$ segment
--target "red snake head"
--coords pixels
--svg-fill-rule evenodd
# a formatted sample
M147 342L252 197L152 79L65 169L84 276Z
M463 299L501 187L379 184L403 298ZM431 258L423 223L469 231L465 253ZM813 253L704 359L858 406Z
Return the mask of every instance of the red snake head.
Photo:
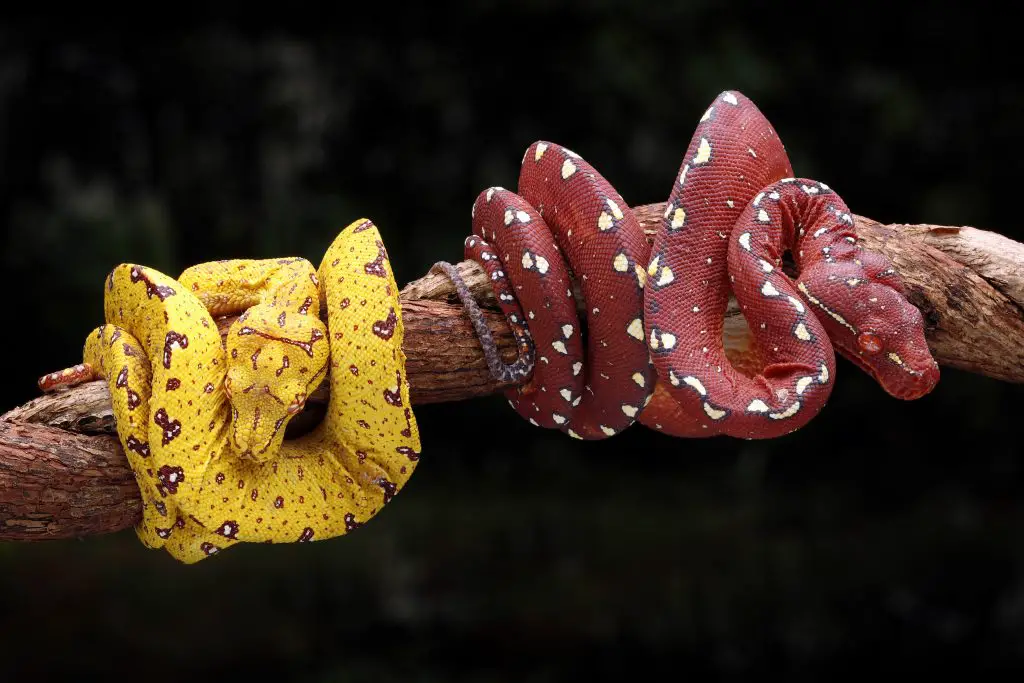
M816 315L825 327L835 348L843 356L874 378L888 394L900 399L911 400L924 396L934 388L939 379L939 368L930 351L924 333L924 322L920 311L908 301L899 289L885 282L868 277L862 268L851 264L847 266L831 264L828 269L813 267L799 277L798 287Z
M324 325L317 316L271 304L261 304L251 308L231 325L226 344L228 368L224 388L232 408L232 446L241 457L261 462L276 453L289 420L303 409L307 397L323 378L329 356L329 349Z

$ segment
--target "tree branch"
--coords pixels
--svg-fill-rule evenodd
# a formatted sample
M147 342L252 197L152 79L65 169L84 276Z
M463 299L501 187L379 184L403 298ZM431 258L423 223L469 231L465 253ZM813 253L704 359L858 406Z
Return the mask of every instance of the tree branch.
M53 395L41 396L0 416L0 540L35 540L73 537L118 531L134 524L140 515L139 495L132 473L116 439L106 383L99 380ZM924 225L885 225L857 216L857 230L865 247L888 256L907 284L910 301L924 313L929 345L939 364L1011 382L1024 382L1024 245L996 234L973 228ZM401 292L408 374L413 404L458 401L492 394L503 387L491 378L470 321L458 303L451 283L443 274L431 273L407 285ZM462 262L457 265L477 299L490 308L497 309L488 279L474 262ZM745 324L733 300L726 317L726 348L739 350L750 343ZM492 309L485 317L499 347L510 361L516 352L512 336L501 315ZM289 433L301 432L319 419L328 393L324 384L311 399L308 409L293 421ZM664 210L663 203L633 208L650 239ZM54 369L75 363L76 358L55 363ZM234 318L218 320L223 333Z

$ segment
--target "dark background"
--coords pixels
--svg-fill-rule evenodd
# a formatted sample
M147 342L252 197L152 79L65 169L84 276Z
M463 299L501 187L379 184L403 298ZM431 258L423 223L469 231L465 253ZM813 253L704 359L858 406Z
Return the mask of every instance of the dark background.
M720 90L737 88L757 102L785 141L797 173L830 183L858 213L883 221L971 224L1023 240L1020 191L1024 89L1011 53L1021 44L1014 22L971 6L855 5L841 17L829 2L733 5L710 2L523 2L386 7L372 23L348 12L248 15L244 25L216 16L172 17L166 7L140 26L68 21L0 22L0 205L5 369L0 412L36 396L35 377L78 361L84 337L102 317L102 280L116 262L140 262L174 274L195 262L228 257L304 256L317 263L338 230L364 214L380 225L400 283L417 278L437 259L459 260L475 194L493 184L513 187L523 150L541 137L570 146L602 171L632 205L664 200L699 116ZM842 360L835 389L821 417L793 435L769 442L670 439L639 426L605 442L583 444L525 423L499 398L417 408L425 453L405 492L358 534L306 546L240 547L190 568L140 546L133 533L38 544L0 544L0 680L98 672L164 681L200 676L269 674L286 680L531 681L621 678L661 669L705 679L838 678L875 671L1020 672L1024 658L1024 465L1018 430L1024 389L946 369L936 392L913 404L896 401Z

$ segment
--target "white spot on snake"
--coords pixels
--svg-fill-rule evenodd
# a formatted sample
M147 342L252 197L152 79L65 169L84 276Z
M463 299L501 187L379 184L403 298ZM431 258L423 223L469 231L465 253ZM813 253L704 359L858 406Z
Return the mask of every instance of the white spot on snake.
M748 152L754 159L758 156L753 148L748 147Z
M759 209L757 217L759 222L766 223L770 222L770 217L765 209Z
M583 367L583 363L577 360L572 367L574 376L578 376Z
M755 198L752 203L755 207L759 206L760 202L764 198L765 194L764 192L760 192Z
M524 269L532 269L534 265L534 261L530 252L524 250L522 258L522 265Z
M759 413L768 412L769 408L761 399L755 399L750 402L746 408L747 412L755 412Z
M796 178L792 177L787 177L789 178L785 178L778 181L780 183L792 183L796 181Z
M734 106L738 105L738 100L732 92L727 92L723 95L722 99L726 102Z
M791 417L799 411L801 403L797 400L784 411L775 413L769 413L769 417L772 419L779 420Z
M621 407L623 413L627 416L634 419L638 412L638 407L628 404L623 404Z
M639 386L643 388L645 385L645 379L643 374L639 372L635 372L632 376L633 381Z
M761 259L760 263L763 271L766 273L773 272L774 268L771 263L763 259Z
M780 199L780 195L777 191L773 191L768 195L771 200L777 201Z
M535 161L539 161L542 157L548 148L548 145L544 143L539 143L535 149L535 156L534 154Z
M761 290L762 295L770 297L778 296L780 293L772 284L770 281L766 281L762 287Z
M684 185L686 176L689 168L689 164L687 164L682 167L678 181L680 186Z
M706 137L702 137L698 145L698 148L692 161L696 165L703 164L710 160L712 150L709 142Z
M570 324L566 324L562 326L562 332L565 338L567 339L571 337L574 331L574 326Z
M560 340L555 340L557 341L552 342L552 346L555 350L564 355L567 355L567 350L564 342Z
M669 267L665 266L661 270L657 280L656 284L661 287L665 286L669 284L674 280L674 276L672 271Z
M571 429L568 429L566 433L571 437L577 439L583 439L578 434Z
M702 397L707 395L706 389L700 380L693 376L686 376L682 378L682 382L695 389ZM678 382L675 383L678 387Z
M527 212L522 210L518 210L515 215L517 220L521 223L526 223L530 222L530 217Z
M611 216L606 212L602 211L598 219L598 227L600 231L605 231L610 230L614 226L614 222Z
M802 341L810 341L812 337L806 326L802 321L795 326L794 332L795 336Z
M617 220L621 220L624 216L623 212L616 202L610 199L606 198L606 202L607 206L613 217Z
M699 306L695 306L692 308L692 312L695 313L699 313L700 311L700 310Z
M751 233L745 232L739 236L738 240L740 245L746 250L750 251L751 249L750 243Z
M537 271L542 275L547 273L549 267L549 263L543 256L537 255L536 260Z
M616 434L615 430L604 425L600 425L601 430L608 436L612 436Z
M562 149L566 155L567 155L573 158L578 159L580 158L580 155L579 155L573 151L567 148L563 147Z
M670 383L674 386L678 387L680 384L680 380L676 375L673 370L670 369L669 373L669 377Z
M504 224L507 226L513 222L514 218L514 212L510 209L506 209L504 215Z
M733 200L727 198L726 203L729 208L734 208L735 204Z
M822 190L829 191L831 188L826 184L822 182L818 183Z
M814 377L802 377L797 381L796 386L796 391L798 395L802 395L802 394L810 384L814 381Z
M890 360L898 365L903 365L903 362L900 356L894 352L889 352L888 357Z
M561 168L561 176L563 179L567 179L570 177L576 172L577 168L569 159L566 159L563 164Z
M858 285L861 281L860 279L856 278L851 278L846 280L846 284L850 286L854 286Z
M805 193L809 195L816 194L819 192L819 188L815 186L810 186L801 184L801 188Z
M560 425L565 423L567 418L560 414L556 413L552 413L552 419L555 423Z
M713 111L714 106L710 106L705 112L700 119L700 122L704 122L708 120L710 117Z
M572 395L571 390L562 388L559 392L564 399L568 402L572 402Z
M535 319L535 312L531 310L531 311L528 312L528 316L531 320Z
M727 412L725 410L721 410L714 407L709 403L706 400L703 404L703 408L706 414L713 420L717 420L721 419L726 416Z
M828 228L826 227L821 227L812 234L812 237L817 238L819 237L826 232Z
M627 333L631 336L639 340L644 340L644 334L643 323L640 318L636 318L627 326Z
M531 418L533 417L529 418L529 422L535 426L539 426L538 422L533 418Z
M496 190L501 188L493 187L492 187L487 190L486 197L486 201L489 202L491 201L494 194Z
M677 230L683 227L685 222L686 214L684 208L679 207L674 210L672 217L672 220L670 224L670 229Z
M827 366L824 364L822 364L820 373L818 379L819 383L824 384L829 381L829 372Z
M616 271L621 272L626 272L629 267L628 259L624 253L620 252L615 257L613 261L613 266Z
M802 314L805 312L805 308L802 302L798 299L792 296L787 296L790 302L798 312Z

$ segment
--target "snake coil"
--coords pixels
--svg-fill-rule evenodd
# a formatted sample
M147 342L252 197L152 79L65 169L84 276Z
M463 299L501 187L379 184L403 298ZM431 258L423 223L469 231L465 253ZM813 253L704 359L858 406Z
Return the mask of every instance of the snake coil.
M499 303L519 341L521 359L495 377L526 382L506 392L515 410L533 424L585 439L608 438L636 421L676 437L702 437L722 434L748 439L777 437L802 427L824 407L834 384L836 350L874 378L891 396L909 400L928 394L938 381L939 371L925 341L922 315L907 299L902 281L887 258L859 247L851 213L842 198L824 183L795 177L779 136L756 106L738 91L720 93L701 118L672 187L664 215L651 247L624 200L594 168L571 150L547 141L534 142L524 155L516 194L494 186L479 195L473 207L473 235L466 239L464 256L477 262L489 273ZM755 343L753 369L736 367L725 354L722 325L731 290L735 295ZM577 277L585 300L586 356L569 274ZM799 274L794 280L783 271L783 257L789 253ZM501 365L492 342L483 346L491 368ZM472 316L479 317L474 301L459 291Z

